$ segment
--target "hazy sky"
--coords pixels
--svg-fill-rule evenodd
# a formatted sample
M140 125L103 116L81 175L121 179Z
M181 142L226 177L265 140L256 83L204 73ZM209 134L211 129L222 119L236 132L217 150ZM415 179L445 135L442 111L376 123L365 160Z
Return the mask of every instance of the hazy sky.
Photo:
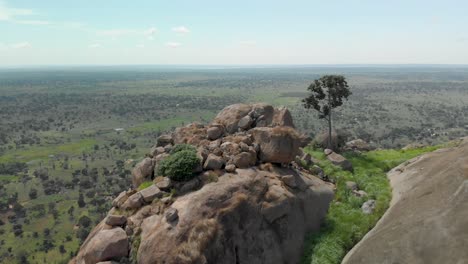
M85 64L384 64L388 63L405 64L468 64L468 0L421 1L407 0L375 0L363 1L342 0L298 1L252 0L214 1L194 0L188 1L168 0L0 0L0 66L15 65Z

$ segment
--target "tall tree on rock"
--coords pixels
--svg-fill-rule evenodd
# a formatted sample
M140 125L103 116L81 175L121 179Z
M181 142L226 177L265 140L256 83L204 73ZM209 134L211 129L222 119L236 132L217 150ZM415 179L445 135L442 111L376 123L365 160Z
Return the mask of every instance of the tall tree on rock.
M324 119L328 121L328 140L327 144L330 149L332 148L332 109L341 106L343 103L343 99L347 99L352 94L344 76L340 75L325 75L311 83L308 89L311 93L308 97L302 100L304 107L308 109L312 108L319 112L319 118Z

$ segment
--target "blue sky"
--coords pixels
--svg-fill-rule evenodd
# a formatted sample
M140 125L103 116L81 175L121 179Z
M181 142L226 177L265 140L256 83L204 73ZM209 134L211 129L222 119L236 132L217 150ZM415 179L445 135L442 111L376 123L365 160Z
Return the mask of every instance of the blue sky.
M197 0L187 1L173 0L169 1L87 0L74 1L30 0L0 0L0 66L18 65L149 64L468 64L468 1L447 0L443 1L388 0L358 1L348 0L310 1L265 1L261 0L211 1Z

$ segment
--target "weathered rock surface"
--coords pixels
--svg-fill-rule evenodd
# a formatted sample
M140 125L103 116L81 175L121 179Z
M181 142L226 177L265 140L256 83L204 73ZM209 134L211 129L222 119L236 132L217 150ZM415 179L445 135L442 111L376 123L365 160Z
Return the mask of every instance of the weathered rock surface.
M148 203L152 201L156 198L160 198L162 197L164 193L155 185L154 184L144 189L139 192L140 193L143 200Z
M252 129L251 132L254 138L255 142L259 144L260 148L259 158L263 162L284 163L288 163L294 160L299 153L299 148L302 147L301 143L299 139L300 137L294 129L289 127L261 127Z
M346 256L342 263L370 264L377 263L389 264L396 263L435 263L467 263L468 257L468 140L466 137L459 147L440 150L421 156L399 166L388 173L392 188L393 195L390 207L378 223Z
M138 253L138 262L143 264L148 263L283 263L297 263L301 255L304 235L309 231L318 230L321 221L325 215L333 195L331 187L315 177L304 174L298 174L295 170L276 168L274 173L252 169L238 169L236 174L226 174L219 178L219 182L207 184L200 190L190 193L175 200L165 217L158 215L147 217L142 224L141 243ZM304 183L305 190L292 190L281 186L281 175L294 175ZM178 217L173 217L176 208Z
M217 139L221 136L223 132L221 127L217 126L214 126L207 129L207 135L208 139L212 140L216 140Z
M132 172L132 182L134 187L137 187L142 183L147 180L150 180L153 175L153 172L155 164L152 158L146 158L136 165Z
M108 215L105 220L105 223L110 226L123 226L126 222L127 220L125 216L123 215Z
M224 160L220 157L216 155L212 154L209 154L207 158L203 167L204 169L209 170L215 170L220 169L222 168L224 164Z
M73 260L72 263L75 261L76 264L94 264L103 261L113 260L117 260L128 255L129 245L128 239L127 235L123 229L119 227L111 229L104 229L97 231L91 239L87 239L81 248L79 253L75 260Z

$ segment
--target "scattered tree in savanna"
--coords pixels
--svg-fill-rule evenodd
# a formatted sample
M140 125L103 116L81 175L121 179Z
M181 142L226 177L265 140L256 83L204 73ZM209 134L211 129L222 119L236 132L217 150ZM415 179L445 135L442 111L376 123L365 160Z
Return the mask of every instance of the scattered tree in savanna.
M312 93L306 98L302 100L304 107L308 109L312 108L319 112L319 118L324 119L328 121L328 148L332 148L332 109L341 106L343 103L343 99L347 99L352 94L344 76L338 75L325 75L315 81L306 89Z

